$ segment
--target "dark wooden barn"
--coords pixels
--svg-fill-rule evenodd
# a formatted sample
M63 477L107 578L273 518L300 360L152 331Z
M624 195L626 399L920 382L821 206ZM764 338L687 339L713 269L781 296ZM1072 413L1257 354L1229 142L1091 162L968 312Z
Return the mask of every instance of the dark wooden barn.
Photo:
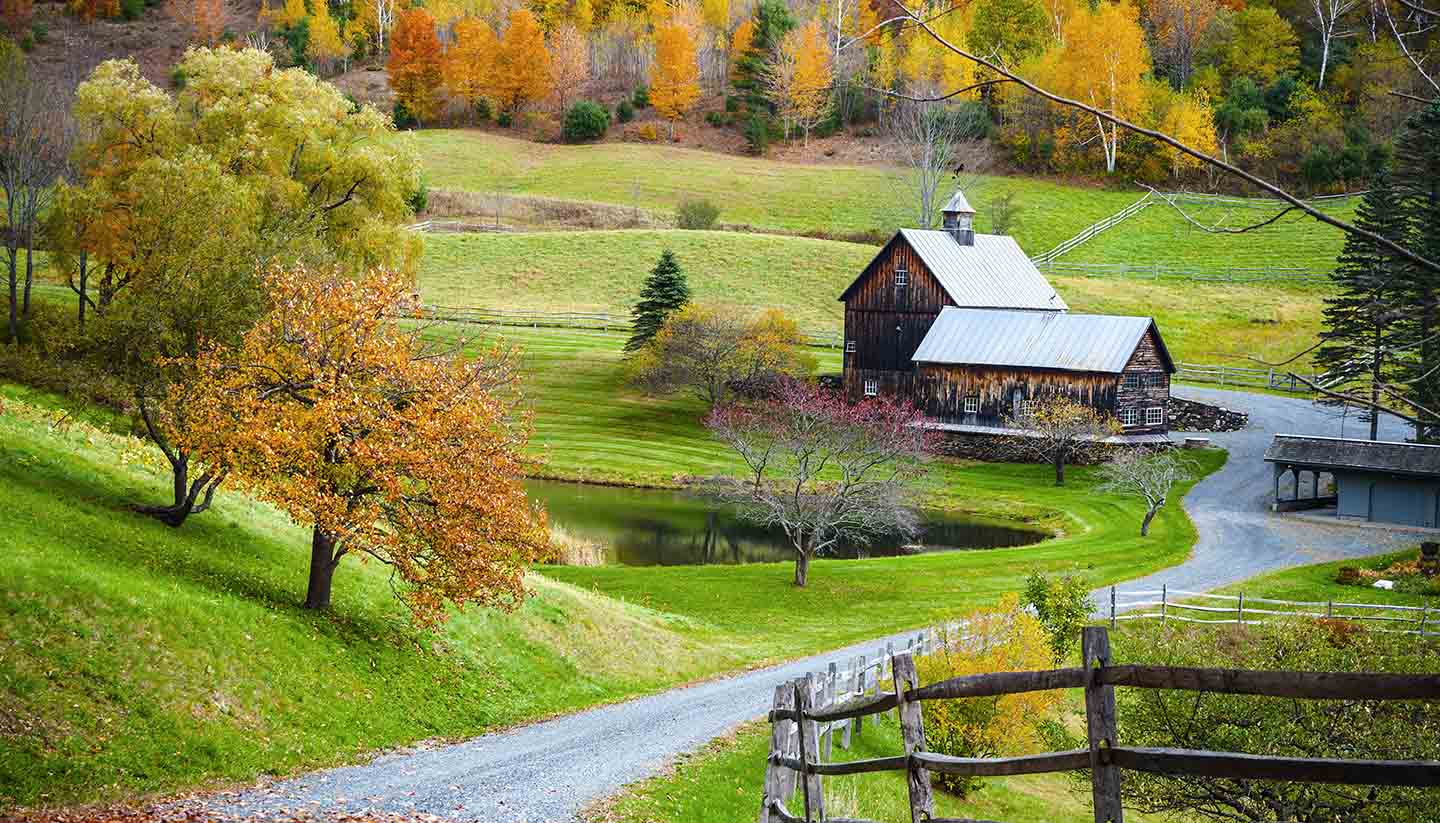
M1168 402L1173 364L1156 324L1150 318L1074 314L1011 237L977 234L972 229L973 212L959 193L944 207L944 230L899 230L840 297L845 304L844 389L851 401L876 394L909 398L937 422L994 428L1022 418L1030 404L1060 394L1113 414L1130 436L1168 432Z

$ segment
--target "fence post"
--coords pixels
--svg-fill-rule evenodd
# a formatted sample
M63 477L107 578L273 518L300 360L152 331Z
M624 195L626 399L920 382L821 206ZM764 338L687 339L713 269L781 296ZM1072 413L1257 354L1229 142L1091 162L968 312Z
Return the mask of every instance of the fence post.
M879 679L884 675L888 673L893 677L894 670L893 663L895 655L892 642L887 641L885 648L883 661L886 661L877 672L877 682L876 686L878 695L880 690ZM900 717L898 706L895 710L895 715L897 723ZM879 715L875 714L877 725Z
M1244 621L1243 617L1244 601L1244 594L1242 590L1238 597L1237 616L1237 625L1243 625ZM1298 485L1298 479L1297 481L1297 487Z
M1329 619L1333 617L1333 600L1327 600L1326 605L1326 618Z
M918 686L918 679L912 655L902 654L892 658L892 668L903 742L907 757L918 751L925 751L925 742L921 704L917 701L906 700L907 693ZM933 794L928 771L910 762L907 768L907 779L912 823L925 823L933 814Z
M863 690L859 686L862 673L861 668L863 657L857 656L850 659L850 673L846 684L847 700L858 698ZM851 744L852 731L858 731L859 725L859 717L844 722L841 746L849 752Z
M1162 582L1162 612L1161 610L1162 625L1166 622L1168 606L1168 598L1167 596L1168 586Z
M1117 623L1116 600L1116 586L1112 585L1110 588L1110 625L1111 629L1115 628Z
M1092 779L1092 799L1095 823L1123 823L1123 812L1120 800L1120 768L1108 763L1109 757L1108 749L1117 743L1117 716L1113 686L1099 684L1096 677L1097 667L1108 667L1111 662L1108 634L1104 627L1084 627L1082 631L1082 657L1086 674L1085 695L1087 731Z
M821 706L822 710L833 708L836 702L836 685L838 678L838 667L836 662L832 660L828 665L826 682L822 691L822 701ZM827 722L824 734L824 758L829 761L833 756L834 735L834 722Z
M1419 635L1422 639L1425 637L1428 618L1429 602L1424 603L1420 620Z
M813 773L810 767L819 760L819 750L816 732L818 727L815 721L804 718L804 714L811 710L815 684L813 672L795 682L796 708L800 715L798 725L800 749L799 756L802 766L800 780L805 806L804 816L807 823L817 823L823 819L823 792L819 775Z
M776 758L784 755L791 733L791 728L788 724L794 721L776 719L772 721L772 735L762 795L762 805L759 818L760 823L776 823L781 818L774 812L773 803L787 801L789 793L785 790L788 783L785 776L789 769L775 762ZM775 710L794 709L794 691L790 684L783 684L776 687L772 705Z

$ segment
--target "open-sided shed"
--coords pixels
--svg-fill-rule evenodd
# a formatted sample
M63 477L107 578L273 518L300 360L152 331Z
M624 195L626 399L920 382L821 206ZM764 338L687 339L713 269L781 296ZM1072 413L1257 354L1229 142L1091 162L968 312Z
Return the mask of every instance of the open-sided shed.
M1440 446L1399 442L1278 434L1263 458L1274 466L1274 509L1282 511L1335 506L1337 518L1433 528L1440 525ZM1283 497L1282 480L1292 478L1293 493L1288 499Z

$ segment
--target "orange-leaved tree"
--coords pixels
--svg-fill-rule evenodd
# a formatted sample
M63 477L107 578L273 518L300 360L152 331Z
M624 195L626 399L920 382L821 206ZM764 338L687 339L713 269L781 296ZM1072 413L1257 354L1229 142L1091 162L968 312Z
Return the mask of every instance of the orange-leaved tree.
M699 77L695 32L680 22L670 20L657 25L654 33L655 49L655 60L651 70L651 86L649 98L652 105L669 122L669 132L672 139L674 135L674 122L691 109L700 96Z
M496 57L493 88L491 94L503 112L512 113L531 102L543 99L549 95L552 87L552 74L551 57L545 46L543 33L534 15L524 8L511 12L506 30Z
M390 87L395 92L397 100L409 113L422 123L439 113L441 103L439 92L442 81L441 69L442 55L434 18L424 7L414 7L401 12L391 33L390 54L387 66Z
M569 24L561 24L551 33L552 74L555 95L561 113L565 111L567 101L572 93L582 93L590 78L588 45L585 38L576 26Z
M755 26L752 18L747 17L736 28L731 36L729 52L730 77L733 82L737 75L736 68L740 60L756 51L754 43L755 31Z
M212 45L219 41L224 29L224 20L225 16L223 0L171 0L169 10L172 17L190 29L191 42Z
M455 41L446 54L442 67L444 83L450 94L465 101L470 111L475 111L479 103L494 84L495 58L498 43L489 26L481 18L465 17L456 23L454 31Z
M529 501L521 482L529 461L521 454L529 435L529 421L515 412L517 376L510 353L498 347L463 357L460 346L438 351L420 326L403 326L400 317L414 312L411 284L403 277L378 270L353 280L337 272L276 267L266 277L270 308L235 347L209 347L198 360L197 409L204 409L187 434L189 445L215 464L227 465L241 484L313 530L306 608L328 609L335 570L345 555L363 555L391 566L417 622L430 625L444 619L447 604L510 607L524 599L523 573L549 551L545 517Z

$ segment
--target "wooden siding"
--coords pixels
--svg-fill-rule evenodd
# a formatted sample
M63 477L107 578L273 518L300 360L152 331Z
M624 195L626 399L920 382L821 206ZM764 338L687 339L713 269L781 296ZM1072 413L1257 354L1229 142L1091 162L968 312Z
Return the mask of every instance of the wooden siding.
M918 406L929 416L940 421L981 425L1001 425L1016 415L1018 402L1064 396L1086 405L1109 411L1115 408L1117 379L1113 374L1034 369L926 364L920 367L915 398ZM965 397L976 397L979 402L978 413L967 415L964 411Z
M1170 376L1160 355L1155 332L1151 329L1142 338L1127 363L1117 384L1115 410L1134 408L1138 410L1138 425L1125 427L1126 433L1163 433L1168 431L1170 387ZM1164 423L1158 425L1148 425L1145 421L1145 409L1156 407L1165 409ZM1128 374L1140 376L1138 385L1126 386L1124 377Z
M897 235L877 256L847 292L845 319L845 393L852 401L863 397L864 380L877 380L881 394L907 396L913 393L915 370L912 357L943 307L953 303L921 259L901 236ZM902 264L907 273L907 285L897 287L895 273ZM847 351L853 342L855 351Z

